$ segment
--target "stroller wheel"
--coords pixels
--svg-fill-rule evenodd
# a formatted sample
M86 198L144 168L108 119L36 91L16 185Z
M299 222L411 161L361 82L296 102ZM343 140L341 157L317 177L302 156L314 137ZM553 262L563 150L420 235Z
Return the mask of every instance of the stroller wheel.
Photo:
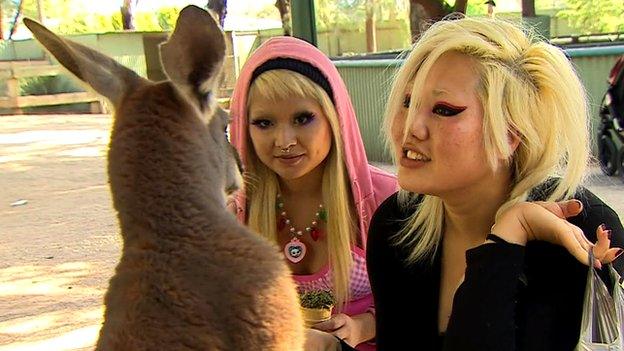
M601 134L598 142L598 146L600 166L602 170L606 175L611 176L615 174L618 169L618 164L619 164L617 151L616 147L614 143L608 136L609 135ZM622 172L620 169L620 175Z

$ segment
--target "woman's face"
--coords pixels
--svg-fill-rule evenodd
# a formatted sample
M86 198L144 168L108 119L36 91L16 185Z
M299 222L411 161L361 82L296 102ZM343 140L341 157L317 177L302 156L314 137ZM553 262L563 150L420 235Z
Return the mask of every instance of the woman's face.
M404 189L416 193L443 196L447 193L471 189L477 184L485 186L492 175L492 171L487 159L484 147L483 126L483 109L476 92L479 79L475 64L468 56L455 52L449 52L442 55L434 64L428 74L422 88L420 106L415 110L412 122L404 135L404 129L411 100L412 83L405 90L404 106L393 120L391 132L397 152L399 185Z
M332 132L330 124L321 107L314 99L308 98L291 97L283 100L274 101L263 98L257 98L251 102L249 112L249 134L257 155L262 162L284 180L291 180L300 178L322 165L332 146Z

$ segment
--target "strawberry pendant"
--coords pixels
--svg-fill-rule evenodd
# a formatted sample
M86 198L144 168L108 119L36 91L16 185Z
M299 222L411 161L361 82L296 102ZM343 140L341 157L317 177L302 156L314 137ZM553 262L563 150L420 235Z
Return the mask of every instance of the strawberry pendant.
M316 241L320 238L321 234L320 230L317 228L312 228L310 231L310 235L313 240Z

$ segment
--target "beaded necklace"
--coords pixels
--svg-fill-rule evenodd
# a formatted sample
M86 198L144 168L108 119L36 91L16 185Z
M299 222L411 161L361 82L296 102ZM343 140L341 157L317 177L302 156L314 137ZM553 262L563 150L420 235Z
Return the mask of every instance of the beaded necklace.
M276 206L279 216L277 227L279 231L283 230L287 225L289 227L288 231L292 238L284 247L284 254L289 261L293 263L298 263L303 259L306 253L306 247L304 243L298 239L308 232L315 242L321 237L321 232L318 226L319 221L327 222L327 214L323 204L319 205L318 210L315 214L315 217L310 226L306 227L305 230L298 230L294 226L292 222L288 217L287 213L284 208L284 204L281 196L278 192L276 200Z

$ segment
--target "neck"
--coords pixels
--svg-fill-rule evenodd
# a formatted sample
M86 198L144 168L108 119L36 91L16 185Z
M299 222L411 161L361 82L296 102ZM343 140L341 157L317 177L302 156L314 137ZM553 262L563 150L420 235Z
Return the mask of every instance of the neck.
M445 207L444 222L445 220L445 234L462 237L463 239L471 242L480 243L484 241L491 228L494 223L496 213L500 207L507 199L509 195L510 180L510 176L506 176L498 175L480 185L476 186L471 189L462 189L452 194L448 194L442 197Z
M324 169L325 165L322 163L311 171L303 176L295 179L287 179L279 178L280 193L285 197L298 196L315 197L321 195L322 198L322 182Z

